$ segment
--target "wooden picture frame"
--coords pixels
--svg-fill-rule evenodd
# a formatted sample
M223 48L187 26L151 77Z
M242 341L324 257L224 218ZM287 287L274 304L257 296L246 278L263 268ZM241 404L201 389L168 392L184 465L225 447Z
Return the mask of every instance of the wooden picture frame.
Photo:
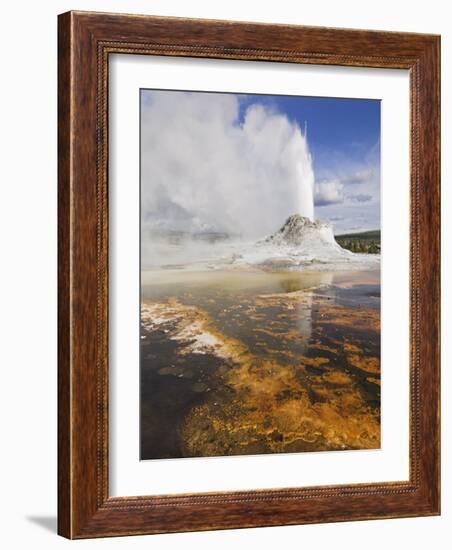
M69 12L59 16L58 67L58 207L59 211L58 278L59 307L58 322L58 533L69 538L81 538L387 518L436 515L440 513L440 376L439 372L440 258L440 37L432 35L276 25L82 12ZM111 53L199 57L313 64L408 69L410 74L411 139L410 227L410 481L218 493L131 497L109 497L108 484L108 61Z

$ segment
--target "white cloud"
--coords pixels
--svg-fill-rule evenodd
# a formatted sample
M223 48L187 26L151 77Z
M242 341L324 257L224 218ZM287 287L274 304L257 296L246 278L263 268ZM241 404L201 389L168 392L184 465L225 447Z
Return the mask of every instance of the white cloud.
M359 227L360 230L378 229L380 225L380 170L379 147L378 142L372 149L358 158L346 157L336 158L328 165L328 158L324 159L324 164L319 168L322 176L321 182L336 182L328 188L319 190L316 194L316 215L332 223L336 233L346 233ZM316 184L317 189L320 184Z
M362 203L364 202L368 202L372 200L372 195L368 194L358 194L354 195L349 195L348 198L353 201Z
M362 184L366 183L370 181L374 175L374 170L370 168L368 169L364 169L358 170L349 175L343 179L343 182L349 184Z
M241 235L246 238L257 238L271 233L278 229L288 216L296 212L313 217L313 194L314 176L308 144L299 127L282 114L270 110L260 104L248 106L242 123L239 123L239 101L236 95L155 91L146 91L142 99L142 225L143 237L156 229L196 232L206 230L224 231Z
M315 187L315 206L324 206L334 204L342 203L344 200L344 195L343 191L344 187L343 183L337 179L329 180L318 182Z

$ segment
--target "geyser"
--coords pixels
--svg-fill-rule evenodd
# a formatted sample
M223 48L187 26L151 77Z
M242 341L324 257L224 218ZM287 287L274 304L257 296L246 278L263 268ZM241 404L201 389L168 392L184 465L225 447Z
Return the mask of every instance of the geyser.
M301 216L307 218L311 221L314 221L314 181L315 181L312 161L307 138L306 125L305 132L303 136L299 130L299 135L294 141L295 155L298 157L295 163L296 167L295 169L298 176L299 186L299 197L297 213Z
M141 126L142 162L141 191L143 255L153 254L146 243L154 241L152 235L178 232L195 235L202 233L226 233L250 241L259 239L275 232L290 215L297 213L313 222L314 216L314 171L306 133L285 115L259 102L253 103L241 111L241 100L236 95L161 91L148 91L142 94Z

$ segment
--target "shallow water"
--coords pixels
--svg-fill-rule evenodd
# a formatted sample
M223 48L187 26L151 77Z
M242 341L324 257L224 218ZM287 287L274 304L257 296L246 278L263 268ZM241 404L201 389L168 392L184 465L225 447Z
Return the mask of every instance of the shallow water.
M379 272L318 273L245 271L212 272L157 271L142 273L141 392L141 455L142 459L374 448L380 447L380 295Z

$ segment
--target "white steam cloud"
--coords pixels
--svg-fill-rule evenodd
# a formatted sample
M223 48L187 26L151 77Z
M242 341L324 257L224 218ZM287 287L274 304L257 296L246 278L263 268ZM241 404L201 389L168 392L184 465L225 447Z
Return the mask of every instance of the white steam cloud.
M314 219L314 175L311 157L306 137L297 125L283 115L257 103L248 106L241 121L239 99L236 95L159 91L142 91L141 134L142 173L141 187L142 234L144 239L157 231L179 231L193 233L216 231L253 239L270 234L279 228L289 215L296 213Z

